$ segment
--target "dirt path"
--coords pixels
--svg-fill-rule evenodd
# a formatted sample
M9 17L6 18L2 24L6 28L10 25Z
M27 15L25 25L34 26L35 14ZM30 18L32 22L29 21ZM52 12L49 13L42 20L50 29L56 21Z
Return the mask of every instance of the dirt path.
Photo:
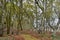
M26 34L22 34L25 40L40 40L30 35Z
M40 40L28 34L21 34L19 35L12 36L14 37L14 40Z

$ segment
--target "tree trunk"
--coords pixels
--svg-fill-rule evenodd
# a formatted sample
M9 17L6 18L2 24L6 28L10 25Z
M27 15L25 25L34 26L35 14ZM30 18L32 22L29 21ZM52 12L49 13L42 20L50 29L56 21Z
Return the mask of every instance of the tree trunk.
M22 25L22 18L23 14L22 16L23 13L23 9L22 11L23 6L22 2L24 1L22 0L20 0L20 9L18 15L18 27L17 28L19 33L20 29L22 31L23 30Z

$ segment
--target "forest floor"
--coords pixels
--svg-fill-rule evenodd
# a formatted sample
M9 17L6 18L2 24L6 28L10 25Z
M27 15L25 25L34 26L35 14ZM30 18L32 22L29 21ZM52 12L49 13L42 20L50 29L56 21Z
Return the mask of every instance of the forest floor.
M39 34L35 32L29 31L20 31L22 32L18 35L9 35L7 39L7 37L5 37L4 36L5 40L52 40L51 33L49 32L43 34ZM60 33L58 32L56 33L57 37L56 35L55 40L60 40ZM2 38L0 38L0 40L4 39Z
M19 34L21 35L15 35L14 38L16 40L52 40L51 33L49 32L43 34L39 34L31 31L24 31ZM55 33L58 35L55 37L55 40L60 40L60 33L59 32Z

